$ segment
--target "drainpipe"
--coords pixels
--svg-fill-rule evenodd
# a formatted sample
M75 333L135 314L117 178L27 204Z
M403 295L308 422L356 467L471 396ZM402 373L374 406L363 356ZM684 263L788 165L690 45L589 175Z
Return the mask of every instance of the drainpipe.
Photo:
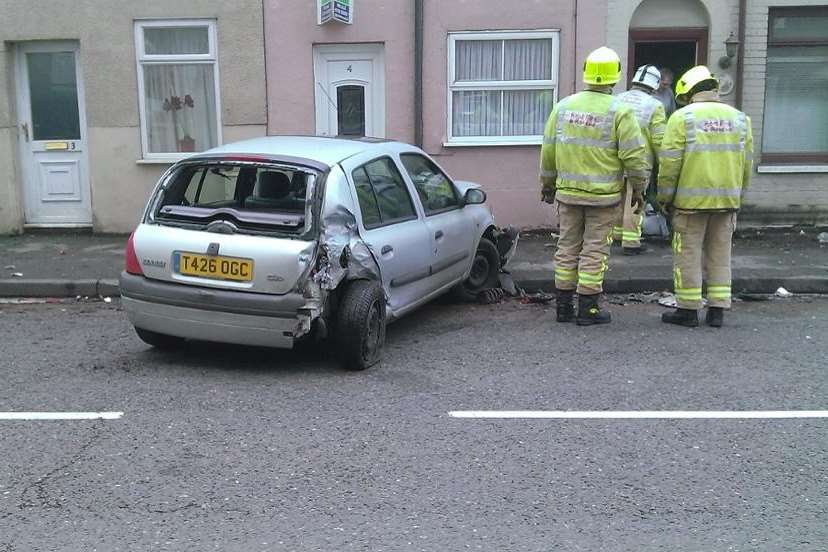
M736 108L741 110L743 103L743 89L744 67L745 43L746 30L745 28L746 22L747 0L739 0L738 13L738 37L739 43L738 47L737 64L735 90L736 96L735 100Z
M268 84L267 57L267 51L268 47L267 40L267 28L266 23L267 17L266 2L262 0L262 27L263 49L264 76L265 106L265 135L269 135L270 132L269 127L269 105Z
M578 19L578 0L574 0L573 15L573 38L574 36L573 45L573 85L572 94L576 93L578 88L578 54L577 49L578 43L577 39Z
M423 147L423 7L424 9L423 0L414 0L414 112L414 136L415 144L419 147Z

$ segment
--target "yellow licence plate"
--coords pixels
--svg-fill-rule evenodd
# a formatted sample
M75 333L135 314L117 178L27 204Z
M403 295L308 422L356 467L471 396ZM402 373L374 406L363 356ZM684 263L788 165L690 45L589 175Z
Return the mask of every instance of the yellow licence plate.
M176 266L178 273L184 275L235 281L251 281L253 273L253 261L248 259L220 256L214 256L192 253L178 252Z

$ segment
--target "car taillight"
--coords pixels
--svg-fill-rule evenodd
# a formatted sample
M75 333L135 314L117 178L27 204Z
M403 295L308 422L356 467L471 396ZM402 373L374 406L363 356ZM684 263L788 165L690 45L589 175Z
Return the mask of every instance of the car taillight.
M133 242L134 232L129 235L125 250L125 271L128 273L138 275L143 275L143 272L135 251Z

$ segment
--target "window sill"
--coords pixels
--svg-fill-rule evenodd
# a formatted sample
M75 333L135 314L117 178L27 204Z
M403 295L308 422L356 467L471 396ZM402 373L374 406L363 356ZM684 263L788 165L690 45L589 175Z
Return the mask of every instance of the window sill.
M537 146L542 145L542 138L530 140L500 141L463 141L459 140L453 141L449 141L442 143L443 147L486 147L509 146Z
M170 165L198 154L202 152L191 152L193 153L171 154L161 157L147 157L136 160L136 164L165 164Z
M756 168L758 173L772 174L775 173L828 173L828 164L808 164L786 165L773 165L767 164L765 165L760 165Z

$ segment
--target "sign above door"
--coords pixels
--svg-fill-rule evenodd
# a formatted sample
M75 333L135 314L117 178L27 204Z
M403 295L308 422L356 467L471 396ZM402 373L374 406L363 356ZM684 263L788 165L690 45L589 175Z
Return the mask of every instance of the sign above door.
M318 0L317 17L318 24L321 25L334 21L349 24L353 24L353 12L355 0Z

